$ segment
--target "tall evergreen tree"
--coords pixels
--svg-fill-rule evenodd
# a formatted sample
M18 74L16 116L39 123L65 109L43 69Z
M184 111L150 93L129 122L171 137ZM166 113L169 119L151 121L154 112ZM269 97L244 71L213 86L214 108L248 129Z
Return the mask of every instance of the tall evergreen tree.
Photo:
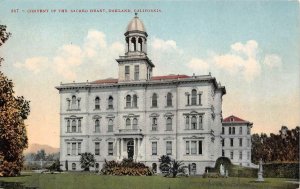
M28 140L25 126L24 121L28 116L30 112L29 101L26 101L23 96L19 97L15 96L13 88L13 82L6 77L0 69L0 177L1 176L14 176L19 175L23 165L23 150L28 146ZM4 44L10 36L11 34L6 31L6 26L0 24L0 47ZM3 58L0 57L0 68L3 61Z

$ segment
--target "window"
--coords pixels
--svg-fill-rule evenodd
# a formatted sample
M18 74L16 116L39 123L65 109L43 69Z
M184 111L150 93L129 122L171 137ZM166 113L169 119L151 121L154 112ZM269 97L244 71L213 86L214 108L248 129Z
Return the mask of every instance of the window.
M76 170L76 163L72 163L72 170Z
M70 103L71 103L69 99L68 98L67 103L68 109L70 109Z
M81 132L81 120L79 118L78 123L78 132Z
M131 125L131 121L128 117L126 120L126 129L130 129Z
M70 120L67 120L67 132L70 132Z
M100 155L100 143L99 142L95 142L95 155Z
M152 155L157 155L157 142L152 142Z
M95 108L96 110L100 109L100 99L101 98L97 97L95 99Z
M222 139L222 147L226 146L225 145L225 139Z
M134 80L139 80L139 65L135 65L134 68Z
M126 106L127 108L131 107L131 97L132 96L128 95L126 97Z
M248 139L247 140L247 147L250 147L250 141L252 140Z
M203 123L203 117L201 116L199 116L199 129L202 129L203 127L202 121Z
M70 155L70 143L67 143L67 155Z
M229 130L229 134L231 134L231 128L230 126L228 132Z
M78 106L77 108L80 109L80 99L77 100Z
M186 120L185 125L186 125L186 129L189 129L189 124L190 120L189 116L186 116Z
M186 155L189 155L190 153L190 141L186 141Z
M232 130L232 134L235 134L235 127L233 127Z
M203 95L199 94L198 95L199 105L201 105L201 96Z
M193 155L197 154L197 141L191 141L191 154Z
M111 119L109 119L108 124L108 132L113 132L113 120Z
M152 107L157 107L157 95L155 92L152 96Z
M233 159L234 153L232 150L230 153L230 159Z
M72 143L71 154L72 155L76 155L76 143Z
M166 121L166 129L167 131L171 131L172 129L172 118L168 117Z
M197 170L196 166L196 165L197 164L193 163L191 165L191 174L194 175L196 174L196 168Z
M166 155L172 155L172 141L167 141L166 144Z
M250 134L250 127L248 127L247 130L247 134Z
M108 101L108 109L113 109L113 97L111 96L109 96Z
M167 106L172 106L172 95L173 94L169 93L167 95Z
M241 150L239 153L239 159L242 160L242 159L243 154Z
M152 169L155 174L157 171L157 164L155 163L152 164Z
M225 129L226 128L222 127L222 134L225 134Z
M129 66L125 66L125 80L130 80L130 67Z
M137 95L134 94L133 97L133 107L137 108L135 107L139 106L137 104Z
M72 103L71 108L74 109L76 108L76 96L74 94L72 97Z
M187 105L190 105L190 94L187 94Z
M79 142L77 147L78 151L78 155L81 155L81 142Z
M113 154L113 142L108 142L108 155L112 156Z
M196 105L197 103L197 92L194 88L192 91L191 100L191 105Z
M76 132L76 120L72 120L72 132Z
M157 131L157 119L158 118L154 117L152 119L152 131Z
M137 129L138 127L138 121L135 117L133 120L133 129Z
M239 127L239 134L242 135L242 127Z
M235 139L231 138L230 139L230 146L233 147L233 140Z
M99 119L96 119L95 122L95 132L98 133L100 132L100 123Z
M250 153L251 152L247 151L247 160L250 160Z
M197 120L196 116L192 116L191 121L191 129L196 130L197 128Z
M225 151L223 149L222 151L222 155L224 158L225 154Z
M243 139L241 138L239 138L239 146L242 147L243 145Z
M202 141L198 141L198 154L202 154Z

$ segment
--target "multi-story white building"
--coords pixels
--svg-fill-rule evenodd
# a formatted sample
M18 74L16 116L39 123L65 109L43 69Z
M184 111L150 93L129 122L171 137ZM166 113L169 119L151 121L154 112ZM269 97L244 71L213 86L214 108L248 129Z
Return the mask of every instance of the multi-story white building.
M75 170L81 170L79 161L81 152L90 152L95 155L96 163L96 169L101 169L105 160L121 160L125 158L132 158L137 161L143 162L159 172L158 168L158 158L163 155L168 155L175 159L180 160L190 165L193 174L203 174L206 166L214 166L216 159L222 155L221 137L222 127L222 97L226 92L225 87L218 84L215 78L210 75L194 76L181 75L151 76L154 65L147 55L147 33L143 23L136 15L128 24L125 34L125 55L120 57L116 60L119 66L119 75L117 79L107 79L91 82L62 84L56 88L60 91L60 160L64 169Z
M223 120L222 125L222 156L228 157L231 161L233 164L245 166L252 166L251 161L251 130L253 123L244 120L235 116L231 115Z

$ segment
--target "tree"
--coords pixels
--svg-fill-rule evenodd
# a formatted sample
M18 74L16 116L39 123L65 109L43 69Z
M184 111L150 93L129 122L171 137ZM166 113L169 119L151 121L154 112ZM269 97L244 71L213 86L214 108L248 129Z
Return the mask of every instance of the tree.
M85 152L86 153L81 154L80 162L81 166L82 169L83 167L84 171L89 171L90 166L91 167L94 167L95 165L95 159L93 154Z
M19 97L15 96L13 88L14 85L12 81L7 78L0 69L0 176L14 176L19 175L21 170L23 166L23 150L28 146L28 140L24 120L26 120L30 112L29 101L26 101L23 96ZM6 31L6 26L0 24L0 46L2 46L8 39L11 34ZM0 58L0 68L3 61L3 58Z
M167 155L162 155L159 159L160 164L159 167L160 171L163 173L168 172L171 161L171 158Z

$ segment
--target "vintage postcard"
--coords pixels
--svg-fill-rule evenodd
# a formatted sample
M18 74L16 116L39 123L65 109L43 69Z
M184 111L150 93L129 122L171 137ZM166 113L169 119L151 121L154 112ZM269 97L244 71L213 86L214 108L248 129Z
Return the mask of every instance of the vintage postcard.
M97 1L16 0L12 1L2 0L0 4L0 55L1 59L0 106L0 188L173 188L299 188L300 62L300 18L299 1L170 1L166 0L148 1Z

